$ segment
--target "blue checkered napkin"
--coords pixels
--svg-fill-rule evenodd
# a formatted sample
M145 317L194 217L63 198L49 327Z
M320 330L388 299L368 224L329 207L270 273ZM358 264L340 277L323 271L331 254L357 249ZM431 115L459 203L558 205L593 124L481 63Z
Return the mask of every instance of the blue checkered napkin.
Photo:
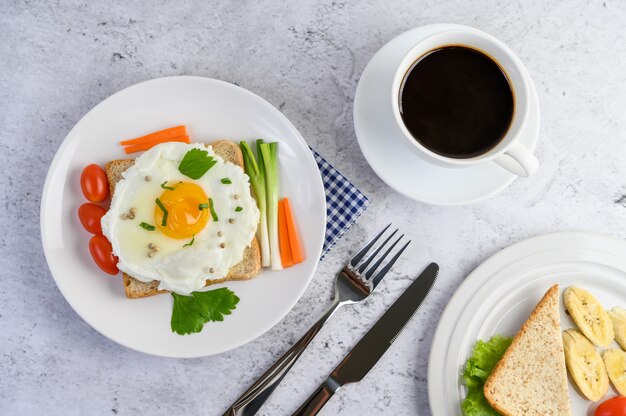
M311 149L320 171L322 178L325 190L327 210L327 221L325 238L321 260L331 248L365 210L369 204L368 198L363 194L351 183L314 150Z

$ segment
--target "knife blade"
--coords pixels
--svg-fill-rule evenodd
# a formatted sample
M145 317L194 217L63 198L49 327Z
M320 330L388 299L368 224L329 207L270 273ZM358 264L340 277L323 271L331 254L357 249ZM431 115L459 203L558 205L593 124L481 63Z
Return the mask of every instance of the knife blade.
M436 280L440 267L435 263L431 263L392 305L362 338L328 377L299 409L292 416L304 416L315 415L338 389L346 384L359 382L379 360L408 324L430 291Z

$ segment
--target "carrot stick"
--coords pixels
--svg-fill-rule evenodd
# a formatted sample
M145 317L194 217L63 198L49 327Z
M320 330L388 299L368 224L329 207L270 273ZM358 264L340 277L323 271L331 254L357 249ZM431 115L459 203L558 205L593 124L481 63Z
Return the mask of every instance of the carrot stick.
M170 128L159 131L143 136L133 139L121 141L120 144L123 146L144 144L150 142L160 142L169 141L168 139L187 135L186 128L184 125L174 127Z
M167 142L179 141L184 138L189 136L182 135L184 136L171 137L173 138L157 139L148 141L141 143L130 145L124 147L141 146L150 145L154 145Z
M283 268L289 267L294 264L292 258L290 245L288 231L286 222L284 200L278 202L278 221L279 241L281 260Z
M190 143L189 136L180 136L182 137L171 138L161 141L151 142L140 144L128 146L124 148L125 152L128 154L147 150L159 144L167 142L177 142Z
M285 217L292 257L293 263L296 264L300 263L304 261L304 257L294 219L288 198L284 198L282 201L284 206Z

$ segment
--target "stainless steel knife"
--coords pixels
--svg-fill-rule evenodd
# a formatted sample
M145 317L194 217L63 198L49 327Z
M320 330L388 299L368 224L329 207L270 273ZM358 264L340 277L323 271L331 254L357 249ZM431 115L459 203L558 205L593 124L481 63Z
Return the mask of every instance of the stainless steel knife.
M359 382L379 360L413 317L435 283L440 267L435 263L431 263L394 303L362 338L328 377L292 416L305 416L316 415L338 389L346 384Z

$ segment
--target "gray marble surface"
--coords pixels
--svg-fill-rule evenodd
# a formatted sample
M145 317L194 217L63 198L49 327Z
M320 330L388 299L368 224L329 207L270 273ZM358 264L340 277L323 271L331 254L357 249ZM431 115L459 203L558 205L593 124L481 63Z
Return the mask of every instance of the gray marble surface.
M324 408L322 415L428 415L426 368L433 332L446 303L465 276L490 255L518 240L553 231L585 230L626 237L626 28L626 3L618 0L520 1L483 0L427 1L218 1L143 2L5 1L0 4L0 209L0 414L21 415L145 414L158 415L191 414L218 415L313 323L331 300L331 280L344 259L344 253L393 217L416 241L368 304L344 309L329 322L259 414L290 415L409 283L410 278L430 260L438 261L443 268L437 285L416 319L363 381L345 388ZM289 118L311 144L372 199L370 208L320 265L309 288L293 310L268 333L239 349L214 357L186 360L162 359L131 351L106 339L82 321L61 296L47 268L42 251L39 228L40 197L48 166L66 133L94 105L116 91L145 79L190 73L234 82L266 98ZM510 45L524 61L537 85L542 111L541 138L536 152L542 164L536 176L518 181L494 198L468 207L442 208L416 203L392 191L369 169L356 143L352 122L352 100L360 74L371 57L387 40L410 28L438 21L467 24L492 33Z

